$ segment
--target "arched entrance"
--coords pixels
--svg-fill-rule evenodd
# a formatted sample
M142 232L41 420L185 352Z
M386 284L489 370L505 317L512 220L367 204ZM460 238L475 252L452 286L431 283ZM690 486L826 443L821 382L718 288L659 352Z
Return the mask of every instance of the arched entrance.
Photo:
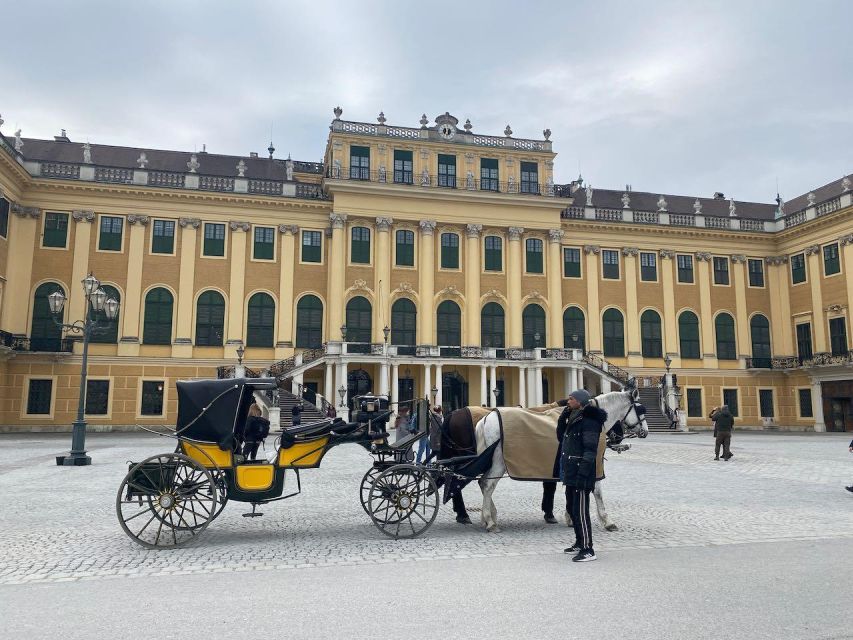
M351 409L352 405L352 399L357 396L367 394L373 391L373 384L372 379L368 372L362 369L355 369L348 372L347 377L347 407Z
M458 372L447 372L442 375L442 408L444 413L468 406L468 383Z

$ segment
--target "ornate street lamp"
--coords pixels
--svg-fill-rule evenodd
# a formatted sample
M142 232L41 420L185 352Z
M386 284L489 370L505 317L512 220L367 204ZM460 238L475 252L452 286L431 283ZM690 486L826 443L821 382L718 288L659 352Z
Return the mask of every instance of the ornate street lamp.
M436 402L437 392L438 394L438 389L435 385L431 388L432 400L432 405L435 406Z
M539 345L539 343L541 338L541 334L538 332L536 332L533 337L534 337L535 345L533 346L538 347Z
M59 466L83 466L91 464L91 458L86 454L85 443L86 428L87 424L84 418L86 393L88 356L89 341L92 336L110 329L110 325L118 317L119 302L108 295L100 286L100 281L90 273L81 283L86 301L84 319L66 323L61 322L66 298L60 290L48 295L48 305L52 314L54 323L66 332L82 334L83 344L77 417L72 426L72 438L71 449L68 455L57 456L56 461ZM107 321L100 320L96 314L91 312L102 312Z
M664 363L666 368L666 371L667 375L670 371L670 368L672 363L672 359L668 353L664 359Z
M388 341L391 330L387 325L383 328L384 340L386 344Z
M245 349L243 345L241 343L236 349L236 354L238 358L238 366L242 365L243 359L245 353Z
M493 406L497 406L497 400L499 392L500 391L498 387L496 387L492 390L493 394Z
M338 389L338 391L340 398L340 407L344 408L346 406L344 403L344 398L346 394L347 390L342 384Z
M347 326L348 325L344 324L340 327L341 334L341 338L343 342L346 342L347 336Z

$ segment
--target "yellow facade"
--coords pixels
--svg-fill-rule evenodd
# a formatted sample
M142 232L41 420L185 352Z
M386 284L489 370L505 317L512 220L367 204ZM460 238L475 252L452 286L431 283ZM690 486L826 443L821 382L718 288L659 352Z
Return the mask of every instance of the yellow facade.
M469 404L528 404L554 398L581 384L599 392L610 388L611 378L572 351L576 347L655 385L669 356L678 384L687 427L708 427L707 413L734 389L743 426L823 430L835 406L823 391L849 388L853 253L850 180L831 183L785 215L770 215L749 203L731 203L731 216L706 211L729 203L704 200L705 209L679 210L671 196L585 190L582 184L554 185L551 141L475 135L448 114L419 129L333 120L322 166L260 158L176 154L187 171L156 169L157 151L147 151L153 161L122 164L94 145L89 162L75 143L0 140L0 194L9 205L5 237L0 237L0 328L3 332L0 429L63 430L76 417L81 344L42 347L47 320L34 297L44 283L60 284L67 298L64 321L83 318L85 302L79 282L90 272L117 291L121 304L115 341L90 345L89 380L102 380L106 401L87 420L95 429L175 422L175 380L216 375L218 366L235 364L237 347L245 344L245 365L259 373L311 346L328 345L324 361L293 376L336 403L337 389L358 369L375 387L396 397L408 379L414 396L449 394L444 376L451 373L463 386ZM171 318L160 318L160 339L145 339L151 292L172 298ZM680 320L686 311L697 316L698 352L689 352ZM770 353L754 353L762 317L766 319ZM486 306L499 306L504 327L499 338ZM320 301L316 331L307 318L310 295ZM733 322L732 344L720 345L725 313ZM365 354L350 352L342 342L374 343ZM173 229L169 252L158 243L164 225ZM415 316L394 315L402 299L411 301ZM806 276L799 284L792 275L801 253ZM810 325L811 354L803 352L803 323ZM684 282L681 260L689 258L693 282ZM581 325L567 325L569 314L582 312ZM272 180L264 162L286 173ZM66 231L55 230L57 214L68 222ZM111 218L120 219L120 233L110 234ZM621 348L613 321L622 318ZM249 302L272 299L268 311ZM385 326L392 330L385 348Z

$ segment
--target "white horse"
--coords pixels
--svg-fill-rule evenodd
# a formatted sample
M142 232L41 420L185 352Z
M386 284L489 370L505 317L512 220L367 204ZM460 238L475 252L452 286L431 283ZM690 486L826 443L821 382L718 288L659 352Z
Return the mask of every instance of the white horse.
M627 429L626 435L635 435L644 439L648 434L648 427L639 399L639 393L636 387L598 395L590 401L607 412L607 419L604 426L605 433L611 430L620 420ZM499 481L506 473L501 443L499 443L494 452L491 466L478 481L483 495L483 504L481 512L481 521L489 532L496 533L500 531L497 525L497 512L492 495ZM478 422L475 428L475 433L478 455L494 443L501 440L500 418L494 413L490 413ZM609 520L604 504L601 489L601 481L596 481L594 491L598 514L601 523L609 532L617 529L616 525ZM566 514L567 524L572 524Z

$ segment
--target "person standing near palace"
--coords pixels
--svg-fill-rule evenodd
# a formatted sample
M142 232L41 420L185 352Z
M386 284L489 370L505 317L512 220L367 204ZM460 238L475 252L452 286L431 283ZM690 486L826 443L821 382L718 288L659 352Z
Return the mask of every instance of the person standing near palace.
M596 481L596 463L600 436L607 417L607 412L590 403L591 397L587 390L579 389L570 394L567 407L558 421L565 421L564 436L561 447L561 478L566 488L567 505L569 504L576 539L574 544L563 551L567 553L575 554L572 559L575 563L593 561L597 559L594 551L589 510L589 498Z
M302 401L300 400L294 404L291 410L292 418L292 426L299 426L301 423L301 414L303 410Z
M715 460L720 460L720 448L723 447L723 460L728 461L733 455L730 450L731 439L734 423L734 417L731 413L728 405L722 405L722 407L715 407L711 412L709 417L714 423L715 449Z
M853 454L853 440L851 440L851 442L849 446L849 452ZM849 486L845 487L845 489L851 492L853 492L853 483Z

